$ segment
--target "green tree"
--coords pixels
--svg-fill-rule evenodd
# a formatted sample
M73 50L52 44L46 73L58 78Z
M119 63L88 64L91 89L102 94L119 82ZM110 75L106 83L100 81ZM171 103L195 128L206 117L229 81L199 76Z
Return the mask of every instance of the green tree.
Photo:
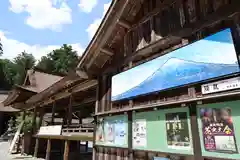
M0 72L1 80L0 78L1 83L0 84L0 88L4 90L9 90L14 85L15 81L15 77L17 73L16 67L14 63L11 61L7 59L0 59Z
M71 45L64 44L61 48L54 50L46 56L42 57L42 58L38 64L37 63L37 68L39 68L49 73L57 73L66 74L70 71L75 69L78 63L78 59L77 52L73 50Z
M23 83L28 69L30 69L34 67L36 60L32 54L27 53L24 51L15 58L14 58L13 62L14 64L13 69L14 69L16 73L14 77L14 80L15 84L19 84L21 85Z

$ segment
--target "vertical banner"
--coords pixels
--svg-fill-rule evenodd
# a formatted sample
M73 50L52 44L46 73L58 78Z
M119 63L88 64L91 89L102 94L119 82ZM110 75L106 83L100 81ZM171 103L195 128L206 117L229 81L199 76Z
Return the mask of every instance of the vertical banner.
M206 151L216 152L231 153L238 153L235 137L234 127L233 125L231 113L231 109L229 108L202 108L200 109L200 113L202 124L202 130L203 134L204 146Z
M105 142L108 144L114 144L114 137L115 139L114 134L115 136L114 129L114 124L110 122L106 121L105 120L104 127L104 132Z
M180 112L176 113L168 113L165 115L166 121L166 126L167 144L169 148L176 149L190 149L191 145L190 142L189 129L187 119L187 112Z
M147 143L147 138L146 123L146 119L137 119L139 120L135 120L133 123L133 140L132 138L133 146L136 147L146 147Z
M96 131L96 142L104 142L104 123L103 118L99 119L98 119L97 123L97 127L95 128L97 128Z

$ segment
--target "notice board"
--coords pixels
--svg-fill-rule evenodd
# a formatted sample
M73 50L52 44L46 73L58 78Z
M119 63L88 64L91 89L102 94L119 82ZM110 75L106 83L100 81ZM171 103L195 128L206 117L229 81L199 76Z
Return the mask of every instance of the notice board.
M96 144L99 145L111 146L120 147L128 147L128 122L127 115L119 115L117 116L113 116L109 117L99 118L97 122L96 139Z
M136 149L156 151L172 153L179 153L193 155L192 138L190 126L189 109L187 108L176 108L174 109L169 109L154 111L137 113L133 113L133 124L132 128L133 128L132 134L133 148Z

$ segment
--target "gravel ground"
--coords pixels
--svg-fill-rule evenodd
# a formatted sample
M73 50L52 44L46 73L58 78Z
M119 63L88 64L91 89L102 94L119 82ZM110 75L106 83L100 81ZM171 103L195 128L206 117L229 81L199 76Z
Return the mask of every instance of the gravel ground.
M24 156L17 154L9 154L8 150L10 145L8 142L0 142L0 160L44 160L42 159L34 158L30 156Z

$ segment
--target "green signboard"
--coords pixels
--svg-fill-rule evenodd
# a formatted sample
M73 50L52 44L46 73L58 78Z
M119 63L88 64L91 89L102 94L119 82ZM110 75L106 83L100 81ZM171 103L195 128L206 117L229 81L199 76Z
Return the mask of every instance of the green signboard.
M193 155L192 140L190 125L189 113L188 108L176 108L174 109L170 109L155 111L136 113L133 114L133 127L132 136L133 134L132 140L134 149L138 149L156 151L174 153L179 153Z

